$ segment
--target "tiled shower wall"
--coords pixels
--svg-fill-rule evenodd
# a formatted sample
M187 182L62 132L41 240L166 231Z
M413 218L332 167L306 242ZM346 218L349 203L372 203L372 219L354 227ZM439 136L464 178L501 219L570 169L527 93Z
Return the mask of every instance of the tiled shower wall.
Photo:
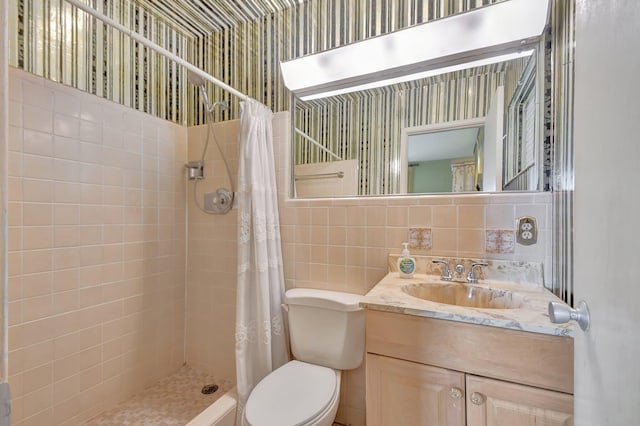
M0 286L0 331L0 382L7 382L7 362L6 317L7 302L6 297L6 279L5 268L7 256L6 250L7 246L6 190L7 190L6 182L8 131L8 56L8 34L7 27L2 21L7 14L8 4L7 0L0 0L0 175L1 179L0 186Z
M528 193L359 198L303 200L287 200L288 186L286 178L290 124L288 113L284 112L274 115L274 137L286 286L319 288L364 294L386 274L387 254L401 252L401 243L408 240L410 228L431 236L431 249L413 250L418 253L444 256L544 262L546 280L550 279L551 250L550 221L551 196L547 193ZM194 182L189 182L189 275L187 303L187 362L228 378L235 374L234 349L236 249L236 209L224 216L209 216L195 209L192 190ZM365 388L364 367L344 374L341 401L337 422L355 425L365 425ZM494 245L495 237L499 233L507 243L515 228L515 217L530 215L536 217L540 231L537 245L527 247L514 244ZM232 168L232 176L236 177L238 120L214 125L215 131ZM198 183L198 196L215 188L226 179L214 145L210 145L207 157L211 159L211 183ZM189 128L189 160L200 159L206 126Z
M12 68L10 72L9 205L9 379L13 400L13 425L74 424L176 370L183 363L185 270L185 190L183 165L186 155L186 129L170 123Z
M235 317L237 262L237 212L235 208L225 215L213 215L202 212L196 205L195 190L199 205L203 204L204 194L220 187L231 189L227 174L215 141L211 138L205 156L205 181L188 181L188 268L186 325L186 360L188 364L235 383ZM238 167L238 142L239 120L216 123L213 127L213 133L228 163L235 185ZM193 161L201 159L207 135L207 125L188 128L189 149L188 158Z

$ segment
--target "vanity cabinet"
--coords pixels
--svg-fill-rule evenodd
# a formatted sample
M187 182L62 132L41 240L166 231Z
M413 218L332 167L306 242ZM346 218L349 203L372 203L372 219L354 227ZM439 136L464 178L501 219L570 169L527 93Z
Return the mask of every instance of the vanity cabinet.
M547 335L381 311L367 310L366 402L368 426L406 425L445 426L467 425L471 426L494 425L573 425L573 338Z

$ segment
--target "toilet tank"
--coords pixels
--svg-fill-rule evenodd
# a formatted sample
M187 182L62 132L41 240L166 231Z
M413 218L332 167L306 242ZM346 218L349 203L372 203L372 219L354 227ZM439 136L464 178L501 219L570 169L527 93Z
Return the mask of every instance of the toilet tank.
M359 302L362 296L354 294L323 290L297 288L288 290L285 295L285 300L288 306L289 332L292 353L298 360L339 370L345 370L357 368L361 363L364 355L365 335L365 318L364 309L359 307Z

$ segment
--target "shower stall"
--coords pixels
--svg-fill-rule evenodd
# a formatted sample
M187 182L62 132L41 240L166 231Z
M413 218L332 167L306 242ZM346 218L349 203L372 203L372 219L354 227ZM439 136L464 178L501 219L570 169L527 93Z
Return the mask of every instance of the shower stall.
M23 165L10 167L8 199L8 314L9 328L8 379L12 394L12 424L77 424L124 425L161 415L165 424L184 424L185 416L192 417L234 386L235 381L234 348L235 276L235 211L213 217L197 209L192 194L194 182L188 182L184 165L191 158L200 158L207 125L187 128L152 117L12 68L9 77L13 97L10 108L11 132L23 133L22 141L11 141L7 155ZM238 124L234 120L214 125L214 132L227 135L221 146L234 165L238 141L232 136ZM213 171L199 184L203 189L222 186L226 176ZM59 123L78 124L77 134L53 128L55 114ZM214 170L218 161L216 150L210 150L205 161ZM42 124L39 114L51 115L51 128ZM202 394L204 386L218 385L214 394ZM67 153L46 155L47 146ZM228 395L224 399L227 413L233 412ZM49 110L41 105L44 98L53 105ZM172 406L180 408L166 411L152 409Z

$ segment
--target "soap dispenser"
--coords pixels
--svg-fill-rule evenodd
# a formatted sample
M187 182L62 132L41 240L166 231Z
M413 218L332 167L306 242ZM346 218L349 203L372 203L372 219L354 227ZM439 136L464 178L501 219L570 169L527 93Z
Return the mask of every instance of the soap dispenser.
M404 248L402 252L402 256L398 260L398 270L401 278L412 278L415 270L416 263L414 258L410 257L410 255L408 247L408 243L403 243Z

